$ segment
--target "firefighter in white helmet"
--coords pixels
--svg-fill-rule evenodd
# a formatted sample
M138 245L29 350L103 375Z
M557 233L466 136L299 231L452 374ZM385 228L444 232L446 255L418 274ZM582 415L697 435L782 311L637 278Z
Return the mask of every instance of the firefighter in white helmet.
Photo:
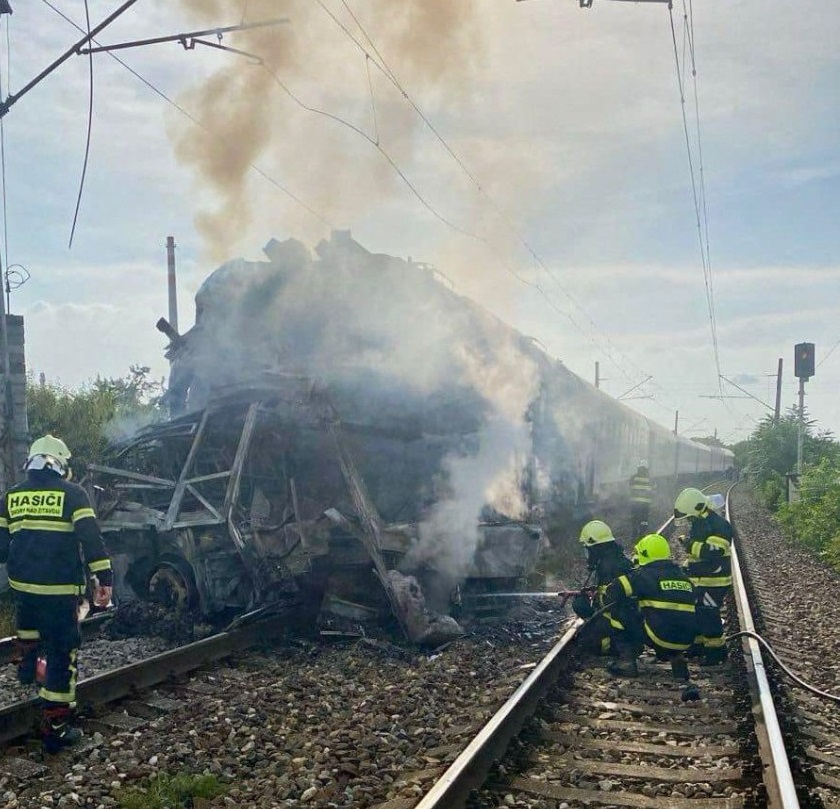
M98 580L93 602L106 607L111 599L112 567L90 501L83 487L70 482L70 452L63 440L47 434L32 444L26 464L27 480L13 487L0 498L0 562L6 562L10 584L16 603L18 678L25 684L34 683L39 650L46 658L46 676L39 693L43 707L42 738L45 751L52 753L78 742L82 732L71 724L75 703L76 657L80 642L78 606L87 588L86 570Z
M731 571L731 545L733 534L731 524L712 507L709 498L697 488L686 488L677 496L674 507L675 519L687 518L690 526L689 535L682 540L689 559L685 567L697 594L697 617L699 632L696 644L705 664L714 665L721 663L725 657L724 632L720 610L732 584Z

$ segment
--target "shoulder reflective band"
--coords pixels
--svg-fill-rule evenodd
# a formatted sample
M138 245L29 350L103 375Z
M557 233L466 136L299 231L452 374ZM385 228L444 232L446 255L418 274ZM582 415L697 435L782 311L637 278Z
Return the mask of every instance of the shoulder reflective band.
M73 523L85 518L95 518L95 513L92 507L84 507L78 509L74 511L71 518Z
M626 596L632 596L633 592L632 590L632 586L629 580L625 575L620 575L617 580L621 585Z

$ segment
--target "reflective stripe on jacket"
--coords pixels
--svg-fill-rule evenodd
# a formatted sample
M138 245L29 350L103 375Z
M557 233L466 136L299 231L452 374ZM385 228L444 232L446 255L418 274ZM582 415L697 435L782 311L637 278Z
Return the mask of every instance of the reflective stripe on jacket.
M629 484L630 486L630 498L632 502L650 504L652 500L652 486L648 474L637 473L631 477Z
M645 633L655 646L665 651L682 651L690 646L696 634L695 597L694 587L683 571L670 560L657 560L622 575L608 587L605 600L609 603L635 598L642 615Z
M15 590L36 595L76 596L86 592L86 578L82 557L91 574L95 574L102 585L112 585L111 563L106 551L95 515L86 492L81 486L64 480L52 471L29 471L27 482L16 485L0 498L0 562L6 562L10 587Z

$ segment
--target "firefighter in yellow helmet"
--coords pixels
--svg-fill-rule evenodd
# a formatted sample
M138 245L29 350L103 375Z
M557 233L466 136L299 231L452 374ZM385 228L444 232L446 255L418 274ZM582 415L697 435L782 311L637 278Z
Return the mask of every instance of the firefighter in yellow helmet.
M606 589L605 602L619 605L634 601L641 616L642 640L655 651L657 658L670 661L674 678L679 681L689 682L688 665L683 653L689 649L696 635L695 602L694 588L687 576L671 559L671 551L667 540L659 534L649 534L639 540L634 549L639 563L638 567L620 576ZM620 676L635 676L638 672L636 656L632 651L639 639L618 637L625 661L612 664L608 667L611 673ZM691 700L699 698L698 690L689 684L683 692L683 700Z
M731 545L733 534L731 524L713 508L710 498L696 488L687 488L680 492L675 501L674 514L676 519L687 518L691 530L682 541L688 556L686 570L696 590L698 611L698 635L696 644L705 664L714 665L721 663L725 657L724 632L720 610L731 587Z
M588 568L595 577L595 592L591 597L586 591L575 597L571 607L580 618L588 619L598 610L605 606L603 599L607 586L621 574L629 571L633 567L608 524L599 520L592 520L584 525L578 540L585 550ZM602 654L613 652L611 638L615 631L622 631L625 627L621 609L605 611L595 618L587 629L586 637L592 644L595 651Z
M71 724L75 703L76 657L80 642L78 611L80 599L87 589L86 571L98 579L93 601L105 607L111 600L112 570L94 512L86 492L80 485L69 482L71 453L63 441L48 434L32 444L26 464L27 480L13 487L0 498L0 562L6 562L10 585L16 601L16 638L19 680L25 684L35 683L38 651L46 656L46 676L39 693L43 707L42 738L45 751L52 753L78 742L82 732Z

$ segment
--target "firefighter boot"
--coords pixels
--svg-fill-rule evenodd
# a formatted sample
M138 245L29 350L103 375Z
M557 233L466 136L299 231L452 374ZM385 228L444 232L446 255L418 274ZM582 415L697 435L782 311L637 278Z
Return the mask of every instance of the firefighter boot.
M81 729L71 724L73 713L69 707L45 708L41 726L42 745L46 753L54 754L79 742L83 735Z
M727 654L727 650L725 646L717 646L719 647L706 648L700 664L702 666L715 666L720 665L726 660Z
M11 661L17 664L17 678L20 683L24 685L30 685L35 683L38 654L38 641L21 640L16 637L13 642L13 649Z
M673 678L678 681L687 682L689 679L689 671L688 664L685 658L681 653L671 658L670 662Z
M632 644L629 644L625 641L616 638L614 642L615 650L619 659L611 661L607 666L607 671L614 676L621 677L634 677L638 675L638 666L635 651Z

